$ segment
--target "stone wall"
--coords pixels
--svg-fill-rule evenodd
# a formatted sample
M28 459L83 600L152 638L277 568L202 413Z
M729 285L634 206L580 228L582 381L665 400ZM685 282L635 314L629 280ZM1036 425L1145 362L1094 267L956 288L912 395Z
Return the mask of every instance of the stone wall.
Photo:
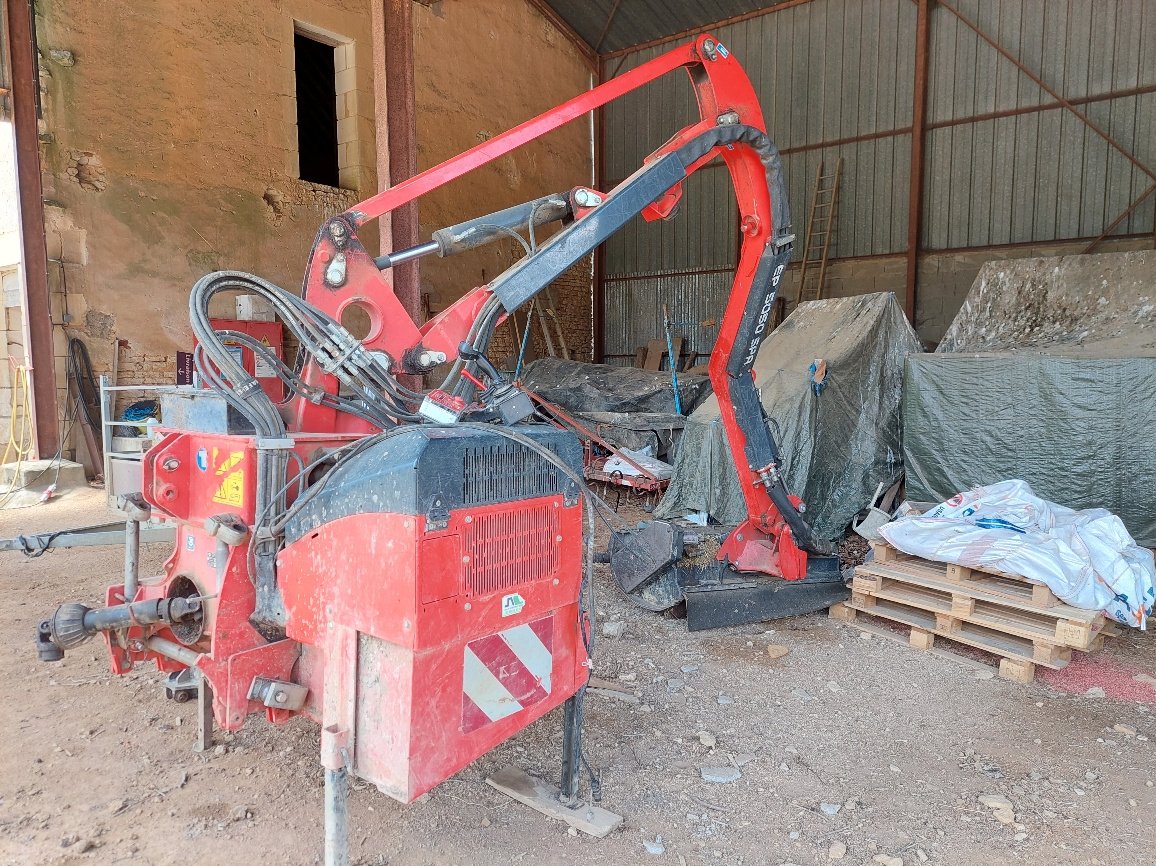
M58 382L64 413L64 355L69 335L85 340L98 375L110 371L117 350L120 384L166 384L174 381L176 352L192 347L186 300L192 283L211 269L248 270L288 289L298 289L317 228L325 220L377 191L370 0L273 0L259 9L217 1L156 0L143 4L127 0L39 0L36 11L43 108L41 147ZM419 168L429 167L585 90L590 80L573 46L525 0L442 0L414 6ZM580 121L422 201L422 232L590 180L589 127ZM295 29L336 46L340 188L322 186L299 179L293 40ZM498 246L423 268L423 290L436 310L498 273L515 258L512 250ZM590 354L589 265L583 274L560 281L558 291L569 342ZM375 225L361 235L371 249L377 246ZM214 314L229 314L230 301L224 298Z
M930 345L938 343L962 305L982 266L990 261L1079 254L1086 248L1087 242L1054 243L947 253L925 253L920 259L915 328L923 341ZM905 293L906 256L898 255L832 261L828 264L826 297L838 297L882 291L894 292L902 301ZM1098 253L1153 248L1150 238L1105 241L1097 249ZM798 264L791 267L792 280L785 294L790 310L795 304L798 291Z
M119 340L121 384L174 382L176 352L192 347L186 300L192 283L208 271L224 268L252 271L288 288L297 288L318 224L376 190L369 4L363 0L274 0L255 14L253 8L220 2L106 0L97 7L85 0L44 0L35 4L42 94L41 150L58 385L63 396L65 382L63 355L68 336L78 336L87 344L97 374L110 372ZM321 187L298 178L293 35L296 27L336 44L342 188Z
M575 49L549 21L524 0L493 0L444 2L414 6L418 168L424 170L477 145L587 90L591 75ZM590 122L584 117L422 198L420 218L423 239L441 227L592 181ZM422 259L422 290L431 311L440 310L467 291L494 278L524 254L516 243L496 243L448 259ZM591 283L590 262L574 266L551 289L567 345L580 357L589 359L592 348ZM499 334L493 357L503 358L508 335ZM538 241L550 234L539 230Z

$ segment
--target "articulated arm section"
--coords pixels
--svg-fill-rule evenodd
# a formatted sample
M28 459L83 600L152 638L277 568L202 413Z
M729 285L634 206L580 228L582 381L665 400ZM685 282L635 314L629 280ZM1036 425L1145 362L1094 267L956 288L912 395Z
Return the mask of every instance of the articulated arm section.
M744 72L727 50L707 35L673 50L355 206L322 226L312 251L304 285L304 298L337 321L350 306L360 306L370 319L370 333L363 342L367 350L385 352L402 371L423 372L439 362L438 352L454 359L461 341L468 340L478 321L486 315L499 282L507 284L501 304L508 312L510 303L547 269L533 256L490 286L480 286L421 328L411 322L392 290L390 275L380 269L356 237L358 227L460 177L680 67L686 69L694 85L702 121L681 132L659 153L671 152L725 118L730 125L748 125L761 132L763 122L757 99ZM756 158L749 174L756 199L750 208L768 229L773 219L765 182ZM673 172L669 185L645 214L648 219L669 216L681 192ZM708 144L686 168L687 174L714 157L718 144ZM585 208L577 201L575 226L580 226L602 211L602 205ZM584 227L568 235L571 251L588 246ZM566 256L557 243L540 251L552 262ZM637 200L639 193L621 190L617 199ZM609 219L595 219L604 238ZM422 246L433 253L433 243Z
M753 569L797 579L806 571L806 549L826 553L826 547L812 532L780 480L780 459L750 375L793 244L780 157L765 132L762 114L750 81L727 49L706 35L695 41L672 51L362 203L324 225L313 248L305 284L305 299L338 321L350 306L359 306L372 323L364 348L386 354L393 370L420 374L448 360L455 362L454 375L474 363L459 357L462 344L484 352L497 325L638 214L650 219L670 217L680 198L685 177L720 155L728 166L739 206L743 244L731 294L709 370L748 508L748 520L721 553ZM358 227L680 67L687 71L694 87L701 120L677 133L633 174L606 195L581 187L438 232L429 243L374 259L357 240ZM410 320L392 292L389 266L425 254L447 255L512 232L515 226L530 226L561 219L565 227L486 286L478 287L420 328ZM319 432L335 422L315 406L301 404L297 428ZM334 386L320 371L306 370L305 378L324 390Z

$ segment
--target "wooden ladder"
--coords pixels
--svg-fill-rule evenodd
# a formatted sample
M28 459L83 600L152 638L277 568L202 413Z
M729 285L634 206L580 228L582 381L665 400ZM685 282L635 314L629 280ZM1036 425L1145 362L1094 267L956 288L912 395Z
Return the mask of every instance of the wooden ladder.
M824 174L825 161L819 163L808 221L805 246L799 277L800 286L798 303L821 299L824 293L827 266L832 237L836 224L837 209L843 163L842 156L837 161L833 173Z

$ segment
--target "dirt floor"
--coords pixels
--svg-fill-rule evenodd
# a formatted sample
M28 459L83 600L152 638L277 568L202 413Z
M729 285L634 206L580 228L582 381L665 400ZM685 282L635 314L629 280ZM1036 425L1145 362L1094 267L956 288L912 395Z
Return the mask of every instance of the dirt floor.
M603 619L626 622L623 636L599 641L594 674L625 687L631 700L589 696L585 743L590 762L601 771L605 806L626 816L624 828L602 841L578 835L486 787L485 776L508 762L553 778L560 760L560 713L553 713L411 806L402 806L360 783L350 798L354 862L430 866L502 863L820 864L839 859L848 864L1138 864L1150 862L1156 843L1156 691L1143 677L1156 674L1156 642L1151 634L1128 633L1059 675L1025 686L875 637L821 615L689 635L683 623L631 607L600 570L598 610ZM194 705L166 701L155 670L111 677L98 644L88 644L57 664L38 664L32 641L35 623L63 600L97 602L122 565L119 549L87 548L27 559L18 553L0 553L0 684L0 864L313 864L321 861L321 784L317 730L303 722L276 730L257 717L209 754L193 754ZM0 535L104 522L103 493L83 490L34 509L0 512ZM704 780L703 769L720 768L739 778L723 783ZM157 571L168 551L150 547L145 568ZM1011 811L981 804L983 794L1006 797ZM787 654L773 659L769 645L787 647Z

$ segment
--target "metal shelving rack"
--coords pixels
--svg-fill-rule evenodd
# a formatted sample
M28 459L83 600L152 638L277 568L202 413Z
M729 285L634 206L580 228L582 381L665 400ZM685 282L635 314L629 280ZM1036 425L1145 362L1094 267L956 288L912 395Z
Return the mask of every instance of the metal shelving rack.
M109 505L115 508L119 496L140 492L142 484L142 460L149 440L145 437L122 437L114 435L114 429L120 427L136 427L144 434L147 430L147 422L138 422L114 420L116 395L120 392L155 392L171 386L163 385L110 385L108 376L103 375L99 377L100 393L101 430L105 487ZM127 447L128 442L132 442L132 447Z

